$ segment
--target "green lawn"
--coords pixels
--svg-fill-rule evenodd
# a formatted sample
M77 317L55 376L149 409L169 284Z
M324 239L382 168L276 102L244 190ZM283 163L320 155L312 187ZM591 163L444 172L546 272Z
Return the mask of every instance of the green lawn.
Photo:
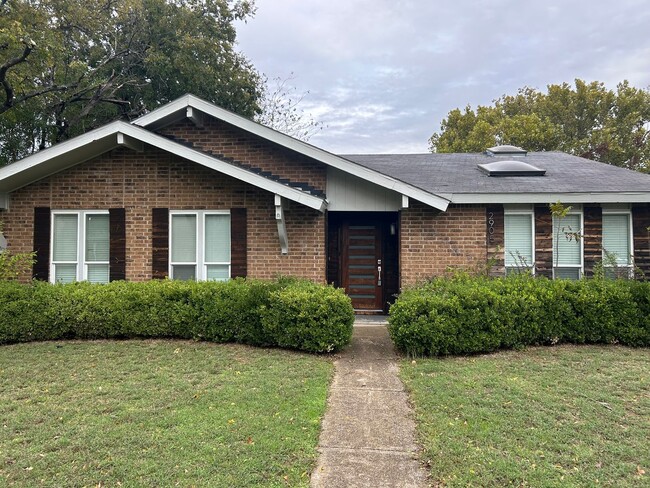
M562 487L638 487L650 485L650 350L618 347L561 346L472 357L404 361L401 373L416 409L420 442L424 449L423 458L430 466L431 480L434 486L490 487L501 486Z
M276 350L258 349L233 345L158 340L154 341L33 343L0 347L0 485L19 486L292 486L308 486L309 474L317 458L316 447L333 367L327 358Z

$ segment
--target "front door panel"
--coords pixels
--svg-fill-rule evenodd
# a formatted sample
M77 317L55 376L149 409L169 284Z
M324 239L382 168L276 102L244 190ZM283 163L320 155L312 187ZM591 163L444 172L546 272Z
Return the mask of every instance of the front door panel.
M352 302L354 308L358 310L370 310L377 311L382 309L382 261L381 228L377 225L354 225L346 222L342 227L343 239L343 264L343 285Z

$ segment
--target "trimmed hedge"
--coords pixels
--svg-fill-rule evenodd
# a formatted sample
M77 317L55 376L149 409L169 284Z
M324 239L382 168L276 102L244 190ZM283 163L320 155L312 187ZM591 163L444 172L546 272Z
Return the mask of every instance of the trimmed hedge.
M449 279L435 279L423 285L405 290L390 309L389 331L397 348L412 356L425 356L484 353L506 348L516 348L532 345L564 343L618 343L631 346L650 346L650 283L622 280L552 280L522 276L496 279L467 277L457 277Z
M95 285L84 282L62 285L37 282L27 285L14 282L0 282L0 343L69 339L132 338L174 338L203 340L215 342L235 342L259 346L277 346L313 352L336 351L350 342L354 317L350 300L342 290L287 278L274 281L264 281L237 279L226 282L183 282L179 281L115 282L104 285Z

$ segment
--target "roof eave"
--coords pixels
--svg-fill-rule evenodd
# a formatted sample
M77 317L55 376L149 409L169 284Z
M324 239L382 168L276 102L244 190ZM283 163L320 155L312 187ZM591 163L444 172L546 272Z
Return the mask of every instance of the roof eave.
M499 204L522 203L535 203L546 204L560 201L563 203L641 203L650 202L650 191L646 192L615 192L548 192L494 193L489 194L469 193L456 193L452 194L450 199L452 204Z
M282 133L212 104L193 95L186 95L133 121L134 125L154 128L163 126L159 124L181 119L185 117L187 108L191 107L241 129L327 165L341 170L385 188L390 189L438 209L445 211L449 203L448 199L413 186L344 158Z
M39 152L22 160L0 169L0 192L11 192L29 184L84 162L119 146L119 135L142 142L250 184L322 212L326 209L326 200L280 183L225 162L215 157L187 147L142 128L122 122L115 122ZM69 156L75 154L80 155L76 159Z

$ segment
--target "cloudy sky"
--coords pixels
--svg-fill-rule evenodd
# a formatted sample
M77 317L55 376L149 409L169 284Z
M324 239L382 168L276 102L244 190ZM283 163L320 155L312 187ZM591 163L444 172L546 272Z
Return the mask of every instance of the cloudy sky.
M427 152L429 138L450 110L467 105L489 104L503 94L514 94L519 87L530 86L544 90L547 84L571 82L576 78L601 81L612 88L624 78L639 89L650 86L650 4L645 0L327 0L256 0L257 11L253 19L238 26L239 47L258 69L270 78L294 76L291 82L300 93L310 91L300 106L326 126L309 142L336 153L372 153Z

